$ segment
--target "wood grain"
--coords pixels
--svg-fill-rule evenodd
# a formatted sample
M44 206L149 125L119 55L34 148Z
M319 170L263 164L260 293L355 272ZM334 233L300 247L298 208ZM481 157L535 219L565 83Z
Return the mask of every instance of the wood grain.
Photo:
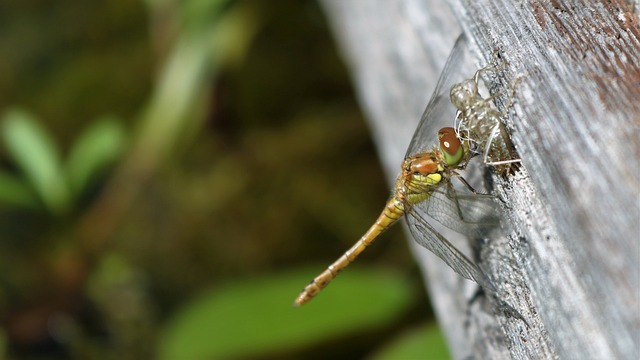
M509 64L490 85L497 88L508 84L519 76L524 76L516 92L515 101L505 121L523 165L521 171L507 179L495 178L497 192L504 201L511 228L507 237L491 240L480 252L482 263L498 286L498 297L518 310L529 324L496 310L495 299L485 296L470 302L476 287L456 275L438 259L414 245L415 254L423 268L434 306L455 358L491 358L636 359L640 354L640 39L636 1L635 8L621 0L576 2L570 1L515 1L355 0L323 0L323 5L350 70L391 184L421 114L433 90L448 53L459 33L463 31L477 48L477 65L486 63L496 49ZM496 105L501 109L506 99L500 97Z

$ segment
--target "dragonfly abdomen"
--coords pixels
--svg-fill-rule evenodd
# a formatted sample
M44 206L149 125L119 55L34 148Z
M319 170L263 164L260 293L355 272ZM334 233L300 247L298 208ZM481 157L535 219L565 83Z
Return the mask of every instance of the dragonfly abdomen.
M387 229L405 214L404 203L394 195L387 203L381 214L375 222L363 236L348 250L324 271L310 282L294 302L294 306L299 306L308 302L319 292L325 287L345 268L352 262L383 232Z

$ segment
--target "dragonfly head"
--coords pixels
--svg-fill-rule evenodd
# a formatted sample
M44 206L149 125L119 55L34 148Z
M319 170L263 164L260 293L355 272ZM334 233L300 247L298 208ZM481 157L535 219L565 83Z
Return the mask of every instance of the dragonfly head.
M462 159L464 154L464 150L463 146L456 133L455 129L450 127L446 127L439 130L438 136L440 143L440 150L442 151L443 157L447 165L454 166L458 164Z
M472 104L478 93L477 83L472 79L468 79L464 81L456 84L451 87L450 94L450 99L453 105L459 110L463 110L467 108Z

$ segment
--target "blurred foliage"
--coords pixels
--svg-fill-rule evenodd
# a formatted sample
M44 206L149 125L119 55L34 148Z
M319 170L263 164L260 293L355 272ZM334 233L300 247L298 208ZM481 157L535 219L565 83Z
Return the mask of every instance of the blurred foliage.
M135 1L115 1L99 0L90 2L72 1L61 3L28 0L19 2L7 1L0 3L0 31L3 35L0 41L0 53L4 54L0 66L0 108L4 109L10 106L19 106L34 110L50 125L53 136L68 145L87 120L104 114L115 113L128 118L136 113L148 94L154 74L152 70L153 52L148 36L148 17L143 3Z
M414 359L449 359L451 357L445 344L445 340L441 331L433 322L431 324L406 331L396 339L376 353L371 359L376 360Z
M196 358L226 358L242 356L255 356L285 349L303 349L307 346L333 340L357 331L362 332L390 323L405 310L412 295L407 281L401 277L387 272L370 269L366 271L355 269L345 274L341 282L336 284L331 298L322 298L292 312L290 294L298 290L299 286L315 274L315 269L297 269L286 273L255 279L220 287L189 304L183 312L176 314L176 320L170 325L162 342L160 354L164 359ZM364 299L375 299L375 301L361 301Z
M274 3L257 0L149 0L142 2L97 0L90 4L76 0L60 3L30 1L0 3L0 51L6 55L0 63L0 317L0 350L13 358L127 359L192 357L355 358L378 353L388 339L428 320L422 286L399 229L393 228L318 298L299 310L289 305L310 279L362 235L382 208L389 191L350 86L348 75L334 48L320 8L314 1L279 0ZM222 340L247 328L245 337ZM214 352L225 344L227 353Z
M64 165L61 159L59 147L38 121L29 114L19 110L8 110L2 121L1 133L9 155L24 176L22 180L14 178L13 174L0 170L0 179L4 179L3 191L0 191L0 203L6 203L27 208L35 207L35 193L46 210L53 215L60 215L68 211L71 205L103 170L116 160L124 145L124 133L118 119L105 117L91 124L89 128L82 133L69 152L69 157Z

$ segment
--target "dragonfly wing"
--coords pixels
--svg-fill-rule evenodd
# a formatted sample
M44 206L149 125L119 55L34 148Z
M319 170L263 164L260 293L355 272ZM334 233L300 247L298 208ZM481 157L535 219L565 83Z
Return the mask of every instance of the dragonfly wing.
M501 210L494 196L468 193L463 193L457 190L449 182L436 188L427 200L421 203L414 205L415 209L426 213L430 217L446 227L464 235L474 238L481 238L486 237L493 231L500 228L501 218Z
M413 207L406 216L411 234L416 242L427 249L432 252L440 258L458 274L468 279L473 280L485 289L494 290L495 287L484 272L473 262L457 249L443 236L426 221L420 209Z
M420 152L428 151L431 144L438 144L437 134L440 128L451 126L455 125L456 108L450 102L449 94L452 85L465 80L465 74L475 67L470 54L468 40L462 33L458 38L446 62L433 94L423 114L414 134L407 151L405 158Z

